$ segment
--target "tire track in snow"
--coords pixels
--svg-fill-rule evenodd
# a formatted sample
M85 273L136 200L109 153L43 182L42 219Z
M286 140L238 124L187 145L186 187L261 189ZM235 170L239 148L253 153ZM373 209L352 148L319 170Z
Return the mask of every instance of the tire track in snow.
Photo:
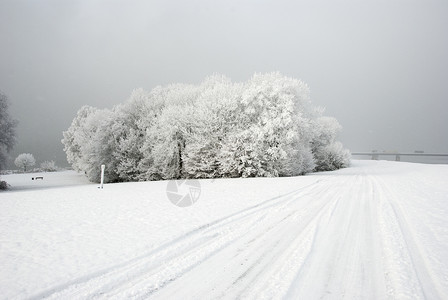
M440 284L432 273L423 251L419 246L416 236L412 231L412 224L409 223L403 209L393 195L386 183L381 178L375 178L376 185L381 192L380 194L384 209L389 219L389 224L383 227L385 232L383 236L391 238L391 233L386 231L392 231L395 241L385 241L386 247L386 251L390 251L390 244L395 244L395 248L391 251L390 255L395 256L396 260L390 263L388 276L390 283L389 289L392 297L403 296L411 298L430 299L446 299L447 295L442 296L441 288ZM413 288L409 289L410 284ZM398 253L401 256L397 257Z
M260 269L245 286L241 294L238 295L238 298L270 299L275 298L280 298L281 295L285 295L294 276L300 268L311 250L316 230L316 223L326 214L328 214L328 210L332 210L336 202L327 201L315 216L304 222L300 229L297 228L299 224L292 224L291 228L283 228L294 233L293 236L286 239L282 236L279 238L284 241L280 246L276 246L273 250L276 250L271 257L271 260L265 264L264 268Z
M288 297L309 298L341 298L345 297L352 298L382 298L383 293L381 289L381 278L370 279L372 274L382 273L377 264L379 253L374 242L376 238L375 229L371 226L375 223L375 218L372 199L365 197L365 188L370 185L368 178L364 175L351 176L352 180L348 186L340 186L334 190L334 194L340 194L340 199L331 214L326 218L322 218L318 224L313 247L303 266L298 272L288 293Z
M201 264L207 260L212 258L219 261L226 261L221 258L215 259L215 255L222 255L222 253L228 253L227 248L231 247L241 239L253 239L250 234L260 231L258 227L252 227L247 230L244 234L237 234L223 247L214 252L212 256L207 257L194 266L195 267ZM285 199L280 205L276 205L259 211L261 220L263 220L263 224L267 224L270 225L271 223L266 220L266 216L277 215L273 212L278 211L282 211L282 208L286 207L290 202L295 200L298 196L294 195ZM133 289L139 289L141 292L141 294L126 294L125 297L131 296L134 298L140 298L144 299L151 295L154 291L145 292L147 289L147 282L141 281L141 288L135 285L134 284ZM240 220L244 222L232 223L232 227L233 226L240 228L244 228L247 226L247 222L242 219ZM300 193L302 198L305 194L316 194L315 188L305 193ZM185 275L188 272L177 272L180 274L175 279ZM188 285L189 285L185 283L186 279L182 278L182 285ZM175 280L170 280L165 283L171 283ZM229 262L230 257L226 258ZM205 265L209 265L208 261ZM203 274L207 274L205 270ZM180 294L185 295L185 292ZM250 237L246 237L247 234ZM166 298L165 296L160 298ZM190 269L185 271L190 271Z
M254 298L250 295L255 293L251 287L256 283L263 282L259 288L269 282L271 278L263 276L266 272L271 274L270 270L275 266L274 262L279 262L278 266L289 267L281 264L285 262L293 262L288 258L299 260L302 253L295 253L299 249L305 249L300 244L309 244L309 235L300 235L305 231L312 232L308 225L326 211L325 207L332 203L328 199L328 195L332 194L333 185L324 184L314 190L305 203L301 203L296 197L281 207L276 207L274 211L269 212L270 219L264 219L264 226L241 240L235 240L229 248L225 250L190 274L186 274L184 278L171 289L174 293L162 291L154 295L161 299L174 297L178 294L186 295L184 286L191 286L199 273L207 274L208 282L200 284L205 288L198 287L196 291L188 291L189 299L208 297L219 298L225 296L234 298L245 297ZM219 265L226 265L211 278L207 271L208 266ZM283 280L278 275L280 284ZM230 274L225 273L230 269ZM280 262L278 257L282 257Z
M315 186L321 181L320 179L309 185L285 195L269 199L256 205L235 213L229 216L204 225L181 236L152 251L147 254L133 259L129 261L76 279L35 295L33 299L50 298L58 298L65 293L73 296L82 298L87 297L101 297L109 289L116 288L121 284L125 284L134 278L145 275L149 272L159 267L164 267L164 261L169 261L181 253L188 253L202 246L202 247L216 240L216 235L203 235L209 232L241 220L254 218L253 223L247 222L253 226L261 221L260 217L254 215L267 209L273 209L278 206L284 205L289 202L292 198L309 193L313 193ZM225 232L221 232L222 235L221 240L225 239ZM110 283L104 286L104 281ZM94 294L91 290L95 290Z

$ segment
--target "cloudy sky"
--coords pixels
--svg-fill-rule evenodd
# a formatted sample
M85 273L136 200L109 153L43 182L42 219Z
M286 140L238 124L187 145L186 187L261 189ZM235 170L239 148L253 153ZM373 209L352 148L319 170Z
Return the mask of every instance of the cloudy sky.
M61 142L62 131L68 128L78 109L85 104L102 108L110 107L126 100L132 90L141 87L149 90L156 86L175 82L198 83L205 77L214 73L221 73L236 81L248 80L255 72L277 71L304 81L311 87L313 103L326 107L326 113L337 118L343 126L342 141L351 151L368 151L374 149L405 151L448 152L448 1L422 0L310 1L216 0L161 1L39 0L0 0L0 90L7 95L11 103L10 112L20 123L18 127L18 143L11 156L24 152L32 152L38 161L54 159L59 166L66 164Z

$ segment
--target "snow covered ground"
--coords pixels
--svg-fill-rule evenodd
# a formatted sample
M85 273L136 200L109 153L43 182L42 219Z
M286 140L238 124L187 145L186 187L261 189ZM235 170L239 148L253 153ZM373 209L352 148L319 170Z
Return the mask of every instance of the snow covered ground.
M0 299L44 298L59 299L109 298L158 299L280 298L325 299L353 298L360 299L448 299L448 166L375 161L354 161L352 167L334 172L319 173L293 178L273 178L201 180L201 193L198 201L190 207L180 208L169 202L166 192L167 182L107 184L102 191L74 172L45 173L43 181L31 181L31 174L1 176L14 187L12 191L0 193Z

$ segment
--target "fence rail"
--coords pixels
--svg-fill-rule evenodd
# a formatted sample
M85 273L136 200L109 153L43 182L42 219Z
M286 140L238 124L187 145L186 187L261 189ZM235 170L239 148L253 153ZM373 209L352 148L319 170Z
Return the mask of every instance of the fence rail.
M383 152L355 152L351 154L357 156L363 156L363 155L372 157L372 160L377 160L379 156L395 156L395 161L400 161L402 155L403 156L416 156L437 157L447 157L448 159L448 154L442 153L403 153Z

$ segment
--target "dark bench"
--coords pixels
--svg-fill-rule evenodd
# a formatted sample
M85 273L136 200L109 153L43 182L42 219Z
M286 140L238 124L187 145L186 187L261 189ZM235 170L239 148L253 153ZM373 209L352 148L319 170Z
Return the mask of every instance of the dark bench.
M38 176L36 177L32 177L32 180L40 180L38 179L43 180L43 176Z

